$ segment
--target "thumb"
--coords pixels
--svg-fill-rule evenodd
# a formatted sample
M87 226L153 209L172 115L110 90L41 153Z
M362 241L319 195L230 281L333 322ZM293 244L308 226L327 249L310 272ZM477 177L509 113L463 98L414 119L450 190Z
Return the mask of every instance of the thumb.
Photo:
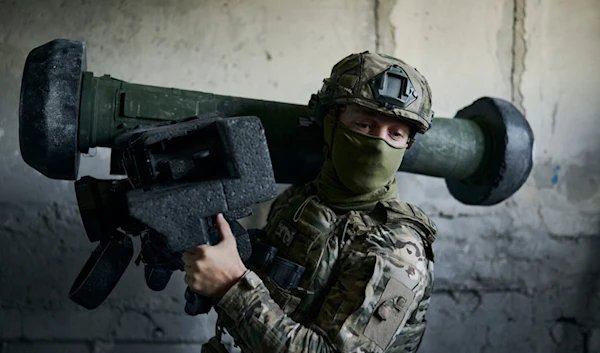
M224 217L223 214L219 213L216 217L216 226L220 235L221 239L221 241L229 242L230 241L235 241L235 239L234 235L233 235L229 224Z

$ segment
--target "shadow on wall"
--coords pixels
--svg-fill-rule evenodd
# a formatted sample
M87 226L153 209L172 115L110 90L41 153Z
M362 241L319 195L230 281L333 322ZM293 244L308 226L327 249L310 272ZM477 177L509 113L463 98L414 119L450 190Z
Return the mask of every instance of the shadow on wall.
M550 335L552 340L556 345L555 353L570 352L595 353L600 351L600 273L591 273L583 275L579 280L574 282L576 290L576 294L566 299L576 303L576 315L560 315L553 324L550 330ZM590 256L587 262L590 268L598 268L598 260L597 256ZM594 242L597 249L600 249L600 241ZM567 282L570 279L564 278Z
M582 352L587 353L600 352L600 258L597 253L600 249L600 233L576 235L573 239L574 243L587 244L589 250L581 254L576 253L571 256L586 256L585 265L581 274L575 283L578 290L577 295L570 299L577 303L576 315L562 315L556 322L555 329L551 334L562 334L558 347L560 352ZM565 190L567 199L585 215L589 215L590 220L597 216L600 205L600 160L598 156L600 152L600 148L595 152L588 152L583 155L583 161L582 165L575 164L568 167L564 174ZM600 220L594 224L590 224L592 229L600 230ZM568 282L568 277L563 279Z

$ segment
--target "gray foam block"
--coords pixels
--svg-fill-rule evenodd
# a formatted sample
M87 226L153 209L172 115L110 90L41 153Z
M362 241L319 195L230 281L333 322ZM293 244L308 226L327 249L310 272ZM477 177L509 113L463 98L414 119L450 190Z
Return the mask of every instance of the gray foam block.
M144 144L151 144L166 138L180 136L203 129L217 135L209 139L218 141L218 146L212 145L215 153L222 153L223 162L229 176L224 178L191 182L179 182L158 184L128 192L127 198L130 214L154 230L167 236L168 245L175 252L200 244L210 243L205 221L207 217L223 212L230 219L248 215L251 205L271 199L276 196L275 180L265 136L260 120L256 117L242 117L224 118L209 115L173 124L167 124L149 134L143 135L146 131L141 130L122 137L119 142L136 140L135 134L139 134L138 138L146 138Z

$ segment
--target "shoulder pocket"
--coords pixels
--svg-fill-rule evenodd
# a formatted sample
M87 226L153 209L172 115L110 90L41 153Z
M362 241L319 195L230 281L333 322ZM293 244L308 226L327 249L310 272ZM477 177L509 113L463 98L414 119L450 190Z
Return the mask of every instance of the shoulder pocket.
M390 278L381 297L374 310L364 331L364 335L383 349L389 346L395 333L404 325L408 317L408 310L415 297L415 293L405 285L394 278Z

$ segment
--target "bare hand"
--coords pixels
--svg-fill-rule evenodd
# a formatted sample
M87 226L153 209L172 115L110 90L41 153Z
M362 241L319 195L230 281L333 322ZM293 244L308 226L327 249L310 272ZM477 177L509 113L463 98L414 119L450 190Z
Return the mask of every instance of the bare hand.
M202 245L186 250L182 256L184 264L185 277L184 278L185 282L194 292L207 297L221 297L240 279L247 269L240 258L236 245L236 240L229 225L221 213L216 216L216 225L222 240L214 246Z

